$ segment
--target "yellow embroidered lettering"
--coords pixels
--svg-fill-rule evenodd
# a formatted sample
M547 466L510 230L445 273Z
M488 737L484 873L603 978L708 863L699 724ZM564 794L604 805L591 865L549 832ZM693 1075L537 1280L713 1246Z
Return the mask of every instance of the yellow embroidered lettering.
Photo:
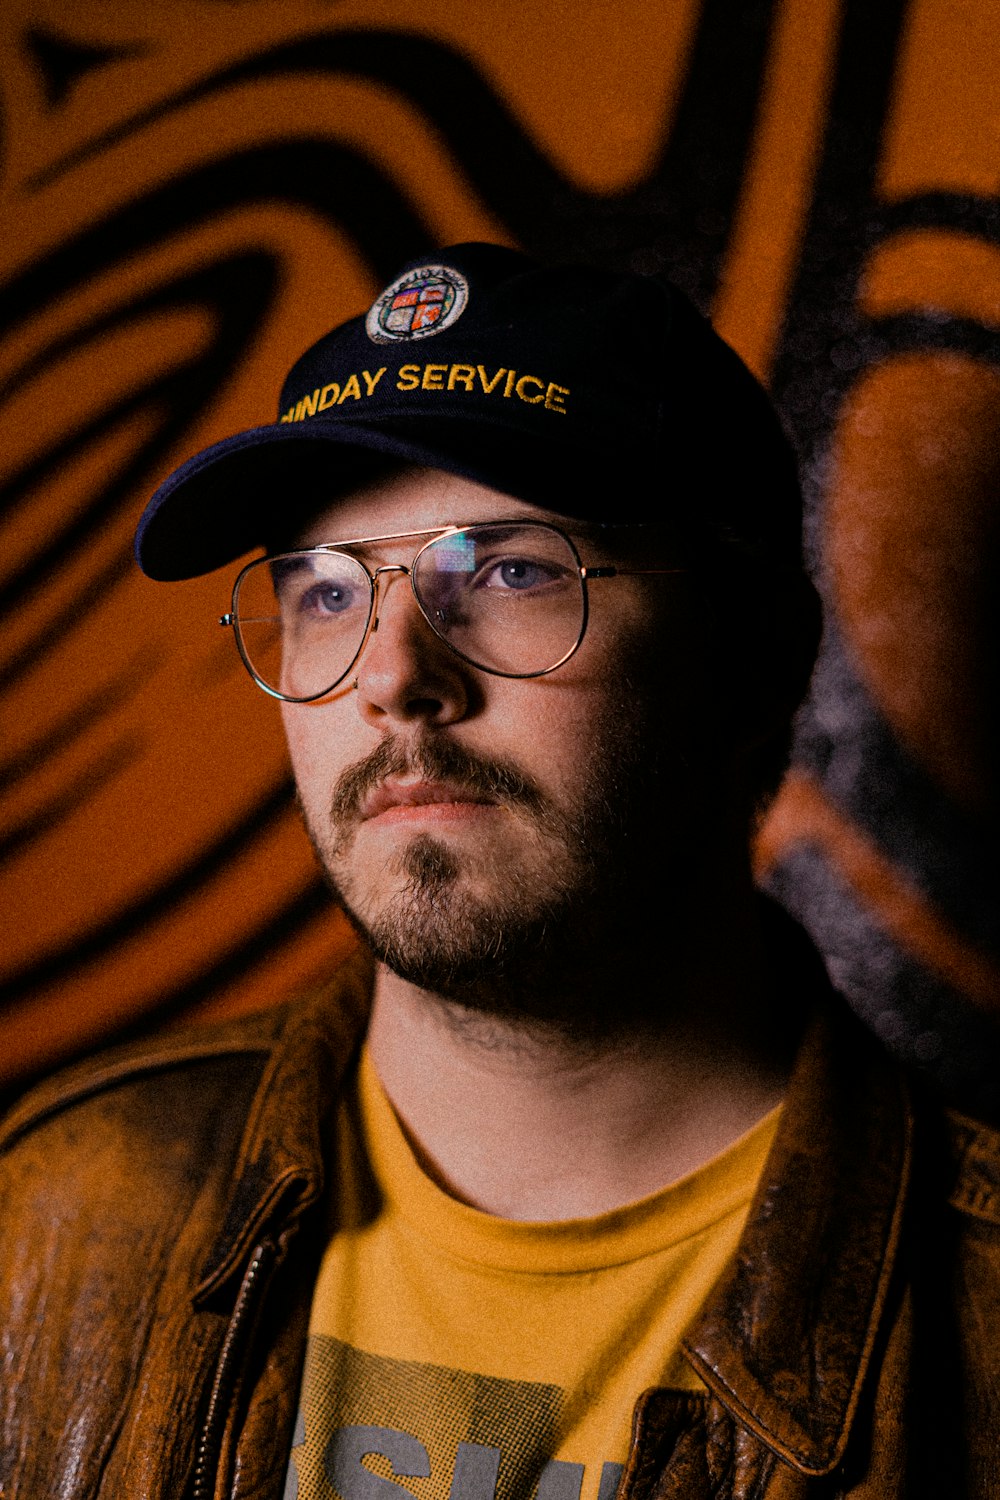
M570 394L570 389L550 382L546 390L544 404L546 409L566 414L565 398Z
M357 375L352 373L345 383L338 400L338 404L343 404L346 399L350 397L357 400L361 400L361 390Z
M294 413L293 421L300 421L303 417L303 410L304 402L300 399L296 405Z
M293 407L280 417L280 422L283 423L292 422L294 419L294 414L295 408Z
M509 398L514 390L516 378L516 370L511 369L508 374L503 393L504 397Z
M316 412L320 392L318 387L313 392L302 397L302 417L313 416Z
M455 390L456 384L461 383L467 392L472 391L476 370L471 365L459 364L453 364L450 369L447 384L447 390Z
M518 397L527 403L532 404L542 401L544 397L545 387L544 383L536 377L524 374L516 383L515 389ZM526 387L530 384L538 388L538 393L534 395L526 395Z
M373 393L380 379L385 373L387 367L381 367L373 376L366 370L361 371L367 389L366 394L370 397Z
M494 390L506 372L504 367L501 367L493 377L489 379L483 366L478 364L477 369L484 393L489 395Z
M420 366L415 364L405 364L400 367L397 382L397 388L402 391L409 391L418 388L420 381Z
M318 405L318 410L322 411L335 404L340 394L340 389L339 384L335 382L331 382L322 388Z
M422 388L428 390L444 390L443 377L448 367L443 364L427 364L424 368L422 383Z

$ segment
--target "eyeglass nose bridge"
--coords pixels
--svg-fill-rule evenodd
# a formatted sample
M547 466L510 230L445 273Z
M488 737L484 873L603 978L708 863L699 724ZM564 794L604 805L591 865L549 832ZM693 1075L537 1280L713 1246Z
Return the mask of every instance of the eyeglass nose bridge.
M380 608L384 598L384 593L379 587L383 575L401 573L409 579L411 590L419 608L419 602L416 598L412 580L412 566L401 564L386 564L369 571L372 588L372 605L370 622L365 634L365 641L378 630Z
M361 563L371 583L371 610L363 638L350 665L345 671L344 676L357 667L370 639L378 630L380 608L385 596L379 587L383 576L389 574L403 574L408 578L413 599L421 615L438 638L449 644L441 628L444 623L444 616L439 610L437 620L432 618L427 607L418 595L413 578L413 564L382 564L372 569Z
M429 617L426 608L417 594L413 579L413 564L385 564L368 571L372 587L372 604L370 621L361 647L357 655L360 656L368 640L378 629L380 608L385 596L384 591L380 590L380 581L385 574L403 574L408 578L412 596L423 618L434 628L434 623Z
M357 664L371 638L378 630L380 608L385 596L380 587L382 576L388 574L404 574L409 581L412 597L422 617L437 637L446 645L450 645L444 633L445 616L440 610L436 610L436 618L432 617L428 607L418 594L414 581L414 570L415 558L411 564L383 564L372 570L367 568L372 588L372 602L370 619L362 642L355 657L352 666Z

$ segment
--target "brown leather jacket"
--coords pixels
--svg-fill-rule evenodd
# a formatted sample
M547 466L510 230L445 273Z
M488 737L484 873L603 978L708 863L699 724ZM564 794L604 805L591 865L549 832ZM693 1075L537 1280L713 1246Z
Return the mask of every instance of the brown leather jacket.
M363 1027L370 975L357 964L341 975L337 997L200 1032L165 1036L86 1062L38 1088L9 1115L0 1137L0 1334L4 1375L0 1404L0 1495L7 1500L281 1497L292 1436L312 1288L322 1243L326 1142L338 1087ZM637 1405L632 1453L619 1492L630 1500L800 1500L995 1497L1000 1488L1000 1135L911 1103L898 1070L842 1005L825 1004L802 1047L782 1122L738 1255L689 1338L689 1352L710 1393L646 1392Z

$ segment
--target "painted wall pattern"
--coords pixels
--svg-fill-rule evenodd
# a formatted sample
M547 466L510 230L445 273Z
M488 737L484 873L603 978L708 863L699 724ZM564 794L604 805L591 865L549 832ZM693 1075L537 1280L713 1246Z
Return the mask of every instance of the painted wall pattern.
M1000 8L995 0L531 0L523 5L402 0L169 0L158 8L9 0L0 18L4 235L0 247L0 584L3 732L0 747L0 1076L7 1086L103 1040L159 1025L257 1007L317 983L350 943L297 825L274 706L251 688L215 618L227 605L226 575L166 588L141 579L130 560L132 526L157 479L195 447L271 416L282 371L326 326L362 308L403 260L447 241L478 237L674 275L770 385L804 460L812 556L830 617L814 694L801 717L793 771L760 841L761 878L808 924L850 1000L890 1044L970 1108L995 1108L1000 1001L997 596L1000 381Z

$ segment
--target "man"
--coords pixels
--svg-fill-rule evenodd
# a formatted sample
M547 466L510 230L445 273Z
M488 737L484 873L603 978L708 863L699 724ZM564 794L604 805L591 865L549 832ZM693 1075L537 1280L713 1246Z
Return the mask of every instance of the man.
M366 947L318 1000L217 1029L155 1039L80 1065L23 1100L3 1133L4 1384L0 1469L4 1496L339 1496L343 1500L604 1500L991 1495L996 1472L998 1343L996 1133L909 1099L905 1080L829 989L805 938L754 895L748 849L753 822L773 789L817 639L816 599L801 567L799 498L788 448L759 386L676 291L648 278L542 267L497 246L458 246L402 270L369 310L308 350L285 381L278 422L214 445L165 481L141 521L136 554L153 578L189 577L264 547L239 573L226 623L255 682L280 701L303 810L318 855Z

